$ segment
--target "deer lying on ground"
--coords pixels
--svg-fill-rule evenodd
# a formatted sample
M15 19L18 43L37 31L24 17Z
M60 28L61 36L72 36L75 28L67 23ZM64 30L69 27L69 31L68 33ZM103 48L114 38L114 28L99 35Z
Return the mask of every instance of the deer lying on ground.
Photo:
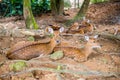
M69 33L76 34L76 33L80 34L84 34L89 32L93 32L93 26L90 22L90 20L86 20L86 19L82 21L81 24L77 23L78 22L73 23L73 24L69 29L67 32Z
M80 48L72 46L68 46L62 45L64 46L60 45L62 46L56 46L54 49L54 51L62 50L64 52L65 56L67 56L73 58L77 61L81 62L82 61L86 61L91 53L93 52L93 48L100 48L100 47L96 42L95 44L95 39L97 39L97 36L92 37L94 38L89 38L89 36L85 36L85 40L88 42L85 43L83 48Z
M44 41L45 42L35 41L23 41L16 43L18 44L13 45L13 47L10 47L12 48L8 51L7 56L9 59L18 59L27 60L40 56L42 54L49 54L53 51L54 47L60 43L60 40L57 38L56 38L59 33L63 32L60 30L63 28L60 28L58 33L57 35L55 34L54 33L53 29L49 27L48 27L44 30L47 31L46 34L54 34L55 36L51 39L49 39L51 40L46 42Z

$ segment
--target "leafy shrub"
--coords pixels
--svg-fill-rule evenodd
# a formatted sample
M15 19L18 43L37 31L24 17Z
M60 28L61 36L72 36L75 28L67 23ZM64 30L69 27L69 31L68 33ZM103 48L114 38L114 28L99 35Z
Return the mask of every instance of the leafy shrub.
M2 2L0 2L0 15L4 16L8 16L7 17L9 16L22 15L23 15L23 0L2 0ZM45 12L48 10L50 10L50 0L30 0L32 1L31 6L34 14L37 14Z
M19 15L22 15L23 11L21 10L23 9L22 0L2 0L1 4L0 2L0 7L1 11L0 9L1 14L0 15L5 16Z
M70 0L64 0L64 7L68 8L72 6Z
M32 3L32 9L34 14L43 13L49 10L50 10L50 0L33 0Z
M108 1L110 0L91 0L91 3L98 3Z

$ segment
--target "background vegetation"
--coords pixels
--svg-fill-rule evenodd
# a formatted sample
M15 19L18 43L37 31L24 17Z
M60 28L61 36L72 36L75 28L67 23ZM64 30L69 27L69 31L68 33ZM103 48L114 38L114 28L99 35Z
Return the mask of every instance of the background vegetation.
M0 15L4 17L6 16L6 17L10 16L23 15L23 0L2 0L2 2L0 2ZM47 11L51 10L50 5L50 0L31 0L32 3L31 3L33 14L36 15L47 12ZM65 3L65 7L71 7L70 1L69 0L65 0L64 5ZM95 3L107 1L109 0L91 0L91 3Z
M7 17L9 16L22 15L23 15L23 0L2 0L4 1L0 2L0 15L4 16L8 16ZM38 14L43 13L49 10L50 10L50 0L31 0L32 4L31 2L32 9L34 14Z

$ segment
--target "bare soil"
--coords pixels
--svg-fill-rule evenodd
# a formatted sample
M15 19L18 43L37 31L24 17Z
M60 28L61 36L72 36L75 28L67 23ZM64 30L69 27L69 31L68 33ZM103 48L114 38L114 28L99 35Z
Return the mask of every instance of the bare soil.
M9 36L5 37L1 36L3 37L0 37L0 80L120 80L120 41L117 41L104 38L100 37L98 38L97 42L102 46L100 52L98 52L94 51L89 57L87 61L82 62L78 62L68 57L63 57L62 59L58 60L51 60L49 57L49 55L43 55L39 57L28 61L23 61L28 65L21 70L19 71L14 71L10 69L10 65L14 63L21 61L19 60L9 60L6 56L7 51L15 44L18 42L23 41L27 41L28 37L21 38L11 37ZM109 4L104 3L102 4L97 4L91 5L88 11L87 17L89 18L96 27L95 33L96 32L100 32L98 33L107 32L111 34L114 34L114 28L119 29L120 31L120 25L119 20L120 22L120 16L118 13L120 12L119 7L120 9L120 4L118 3L107 3ZM0 19L0 25L2 25L6 27L7 28L12 29L17 27L25 29L25 25L24 20L18 20L17 21L18 17L9 17L11 18L6 18ZM36 17L39 26L44 25L49 25L53 24L63 26L65 25L62 23L56 22L54 18L52 17L50 13L46 14L44 14L41 16ZM74 17L78 10L76 9L71 9L65 12L70 14L70 16L66 16L64 17L69 19ZM73 45L81 45L81 43L79 39L79 37L70 37L71 43L73 42L73 41L77 43ZM62 37L67 40L69 38L67 37ZM60 18L59 18L59 19L63 20Z

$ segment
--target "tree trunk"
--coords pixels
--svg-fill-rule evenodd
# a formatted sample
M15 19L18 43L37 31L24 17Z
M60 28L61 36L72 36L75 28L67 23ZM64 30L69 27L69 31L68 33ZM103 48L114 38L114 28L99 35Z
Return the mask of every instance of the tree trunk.
M38 26L32 13L31 6L31 0L24 0L23 3L23 11L24 9L23 13L24 11L24 16L26 27L26 28L31 29L38 29Z
M64 0L58 0L59 2L59 8L58 6L59 15L63 15L64 11ZM57 5L56 4L56 6L57 6Z
M64 9L64 0L51 0L51 6L52 14L56 16L59 15L63 15Z
M74 8L76 8L76 0L74 0Z
M85 15L87 11L90 1L91 0L84 0L84 1L79 11L75 17L74 16L74 20L81 20Z
M77 8L81 7L79 6L80 2L79 4L80 1L78 0L77 7Z
M52 15L56 15L57 13L56 1L55 0L51 0L51 7Z

